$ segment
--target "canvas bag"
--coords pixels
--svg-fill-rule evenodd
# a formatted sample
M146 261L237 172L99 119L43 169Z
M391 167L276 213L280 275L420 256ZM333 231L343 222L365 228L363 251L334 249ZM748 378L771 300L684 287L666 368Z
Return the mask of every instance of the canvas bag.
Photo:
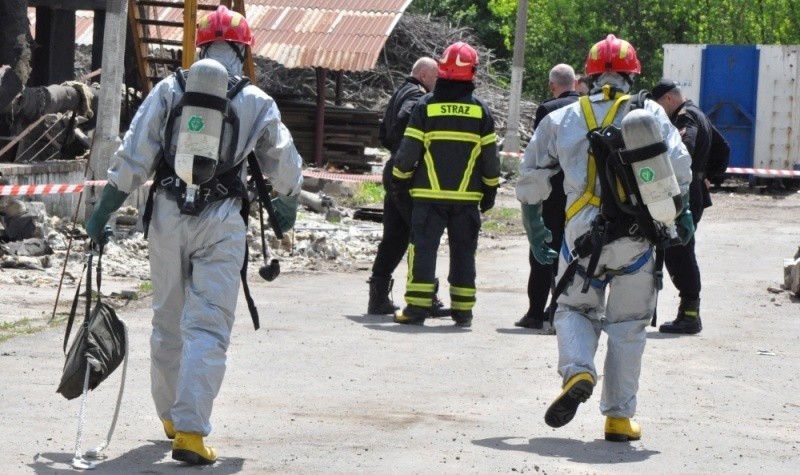
M91 274L92 270L92 253L90 253L84 271L88 268L86 280L86 311L83 323L79 328L68 351L65 351L66 359L61 380L57 392L69 400L76 398L83 394L87 365L91 365L88 384L88 389L93 390L112 373L125 359L127 344L125 327L113 308L100 300L102 247L96 269L97 281L97 302L91 310L92 298ZM63 350L66 350L76 311L81 286L79 282L65 331Z

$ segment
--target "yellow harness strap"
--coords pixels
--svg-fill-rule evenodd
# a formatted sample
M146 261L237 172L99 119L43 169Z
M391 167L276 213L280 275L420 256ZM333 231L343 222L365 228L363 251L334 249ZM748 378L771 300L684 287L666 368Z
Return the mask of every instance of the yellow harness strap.
M597 173L595 158L591 150L588 152L587 179L587 187L584 193L574 202L569 207L566 212L566 221L568 221L582 209L588 205L599 207L600 203L600 196L595 194L595 185ZM589 131L599 128L588 96L582 96L579 101ZM618 94L612 107L608 112L602 122L602 127L606 127L612 123L617 114L619 107L630 98L630 95L624 94ZM603 92L606 96L610 89L606 86L603 88Z

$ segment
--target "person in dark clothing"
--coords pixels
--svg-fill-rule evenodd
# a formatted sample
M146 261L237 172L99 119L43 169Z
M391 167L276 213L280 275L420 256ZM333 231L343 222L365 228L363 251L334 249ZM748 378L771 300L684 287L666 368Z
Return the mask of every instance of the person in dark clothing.
M473 81L478 61L477 52L466 43L458 42L446 48L438 65L438 78L433 93L425 95L415 107L396 157L392 185L398 193L408 193L413 201L412 214L412 229L404 309L394 314L395 323L422 325L431 312L435 288L435 275L437 251L444 231L448 232L450 263L448 278L453 320L460 327L471 327L476 299L475 279L476 275L475 257L481 223L480 214L493 207L499 181L500 165L497 153L494 120L486 103L473 93L475 86Z
M530 271L527 290L529 302L529 308L525 315L519 321L515 322L515 326L534 329L543 329L546 324L549 328L549 318L545 313L545 307L550 294L551 284L558 268L558 262L557 258L552 264L541 264L534 258L533 253L529 250ZM549 74L549 87L554 97L540 104L535 113L534 131L545 116L551 112L577 101L581 95L575 90L576 80L574 69L566 64L558 64L552 68ZM551 180L552 191L549 197L543 201L543 217L546 227L552 231L552 240L548 245L554 250L559 252L562 244L565 219L566 197L563 188L564 175L563 171L559 171Z
M410 74L390 99L380 128L379 137L382 145L390 151L391 155L384 168L383 183L386 192L383 205L383 232L372 269L372 274L368 282L370 287L368 307L368 314L392 314L399 308L394 305L390 297L393 282L392 274L402 259L408 247L410 236L411 201L400 196L391 196L389 183L394 162L394 157L398 149L413 109L418 100L433 88L436 82L438 71L437 61L429 57L422 57L416 61Z
M707 116L690 100L686 98L678 85L670 79L662 79L651 91L654 99L662 106L672 122L679 131L691 157L692 181L690 185L690 207L696 227L700 220L704 209L712 205L706 179L706 174L709 164L712 139L712 125ZM703 330L699 312L701 284L701 277L695 253L695 240L693 236L686 245L669 247L665 250L664 262L673 283L679 292L680 302L677 316L674 321L662 324L658 330L663 333L695 334Z

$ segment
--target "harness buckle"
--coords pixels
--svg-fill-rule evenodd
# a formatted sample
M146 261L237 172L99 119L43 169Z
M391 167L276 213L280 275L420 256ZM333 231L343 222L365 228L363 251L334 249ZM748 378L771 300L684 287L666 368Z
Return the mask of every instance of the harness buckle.
M568 264L574 261L579 258L579 254L577 248L574 248L569 252L567 260L567 264Z
M629 236L636 235L638 232L639 228L638 223L635 222L629 227L628 232Z
M227 195L229 190L221 183L217 183L215 189L219 192L221 196Z
M162 179L159 183L159 185L163 187L166 187L172 184L174 179L172 176Z

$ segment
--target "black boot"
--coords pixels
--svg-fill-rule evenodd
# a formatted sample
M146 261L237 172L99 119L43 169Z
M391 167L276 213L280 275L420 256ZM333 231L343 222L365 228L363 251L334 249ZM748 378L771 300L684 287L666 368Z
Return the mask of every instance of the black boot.
M680 334L698 334L702 329L702 324L699 313L700 299L688 301L682 299L679 306L677 317L673 322L662 324L659 328L659 332L663 333Z
M466 328L471 326L473 317L472 311L452 311L451 317L454 321L456 326L462 327Z
M393 279L373 277L367 281L369 285L369 291L368 314L392 314L400 308L395 306L390 297L390 293L393 286Z
M444 317L451 316L452 310L444 305L443 301L438 297L439 285L439 280L437 277L434 284L434 294L432 306L430 314L431 317Z
M526 313L520 320L515 322L514 324L516 327L520 327L532 329L543 329L544 325L544 318L537 318L533 316L529 313Z

